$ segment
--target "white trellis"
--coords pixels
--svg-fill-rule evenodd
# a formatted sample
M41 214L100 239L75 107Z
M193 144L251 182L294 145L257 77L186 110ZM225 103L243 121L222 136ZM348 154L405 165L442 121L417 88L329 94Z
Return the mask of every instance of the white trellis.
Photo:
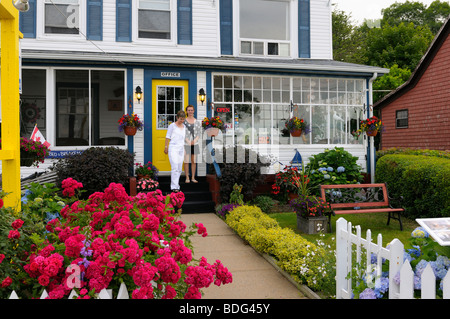
M336 223L336 299L350 299L352 295L352 281L349 275L352 271L353 261L353 256L355 256L355 263L361 265L362 255L362 248L366 249L366 265L367 273L371 273L373 269L371 262L371 254L375 254L377 259L376 272L376 277L381 276L382 258L389 260L389 299L414 299L414 273L408 260L403 263L404 250L404 246L398 239L394 239L390 244L388 249L383 247L381 233L377 237L377 243L372 242L371 231L367 229L367 235L365 239L361 237L361 229L359 225L355 226L356 234L353 233L352 224L343 218L339 218ZM436 278L429 263L421 275L421 299L436 299ZM444 278L443 287L443 299L450 299L450 270ZM400 271L400 285L393 280Z

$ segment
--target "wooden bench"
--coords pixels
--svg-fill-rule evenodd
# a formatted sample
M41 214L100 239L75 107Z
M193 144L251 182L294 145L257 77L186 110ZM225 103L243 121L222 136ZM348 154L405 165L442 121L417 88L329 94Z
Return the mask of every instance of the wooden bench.
M388 201L390 200L385 183L378 183L376 184L355 184L333 185L320 185L321 197L325 201L329 202L334 214L374 213L387 212L388 214L388 218L387 225L389 225L391 218L399 221L401 231L403 228L401 218L401 213L404 212L404 208L393 208ZM329 217L329 227L331 232L331 214Z

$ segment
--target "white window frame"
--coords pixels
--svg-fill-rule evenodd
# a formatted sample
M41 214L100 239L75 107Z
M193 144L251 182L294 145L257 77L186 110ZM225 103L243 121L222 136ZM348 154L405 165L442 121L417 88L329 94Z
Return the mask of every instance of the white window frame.
M176 45L177 33L177 4L176 0L170 0L170 39L163 39L141 38L139 36L139 23L138 19L139 15L139 0L135 0L132 4L133 5L132 10L132 17L133 15L132 24L132 38L133 42L138 43L149 45Z
M51 150L84 150L93 147L108 147L112 145L104 145L106 146L99 145L77 146L56 146L56 70L81 70L89 72L89 83L91 80L91 71L120 71L124 72L124 92L127 92L127 69L119 68L91 68L69 67L24 67L24 69L46 69L46 129L47 127L46 135L46 139L51 145ZM89 140L91 144L92 122L91 124L92 107L90 98L89 105ZM128 148L128 139L125 138L125 145L116 145L115 147L126 149ZM127 110L126 100L124 97L124 110Z
M86 1L78 0L79 12L79 24L78 28L79 30L78 34L67 34L45 33L45 7L47 4L51 4L50 0L45 0L41 2L39 1L36 7L37 11L36 19L37 25L37 38L49 38L62 41L70 39L70 41L77 40L86 40L85 36L86 32L87 14ZM68 12L68 17L70 14Z
M365 80L358 78L352 78L326 77L323 79L350 80L362 81L362 87L360 103L354 103L346 97L342 103L337 100L333 102L329 100L321 103L311 101L308 103L297 105L306 105L310 107L318 106L327 108L327 137L328 143L314 143L311 136L308 143L297 144L291 137L288 144L274 144L273 141L274 128L273 107L277 105L281 105L288 106L289 104L280 99L280 102L275 102L272 98L271 102L261 101L260 104L271 104L271 127L267 130L271 132L270 144L282 147L290 147L293 145L301 145L307 147L332 147L338 145L343 145L346 147L354 147L358 148L363 147L365 141L361 137L357 140L349 137L350 133L350 128L347 124L349 119L349 112L357 109L361 112L357 119L357 123L362 119L363 109L366 102L366 95L364 90L365 84ZM289 98L292 102L294 93L293 82L294 78L309 78L306 76L285 76L273 74L262 75L258 74L238 73L226 73L218 72L212 73L211 80L212 95L213 99L212 103L216 105L227 104L231 105L231 111L234 116L235 104L251 104L253 109L255 102L216 101L214 98L214 76L240 76L282 78L290 78L290 94ZM345 135L345 141L342 143L330 143L331 125L331 112L333 107L345 107ZM356 93L355 89L351 90L346 86L343 92L345 96ZM260 144L254 143L256 137L252 135L251 138L252 143L244 145L258 146ZM305 118L306 122L311 125L312 117L312 111L309 118ZM322 77L308 77L316 81ZM233 142L235 142L234 133L231 134ZM252 114L252 127L254 123L254 118ZM319 86L317 86L316 92L319 92ZM271 93L273 96L273 89ZM356 144L352 142L357 141Z
M265 39L243 38L240 37L240 1L246 1L244 0L233 0L233 25L234 23L233 39L234 55L237 56L253 57L281 59L294 58L299 55L295 53L298 47L298 27L296 27L298 24L298 10L295 9L298 7L298 0L276 0L290 3L289 14L290 12L290 27L289 32L290 36L290 40L275 40ZM247 41L254 42L264 42L264 54L261 55L257 54L250 54L242 53L241 47L242 43ZM289 54L285 55L268 55L268 43L289 44Z

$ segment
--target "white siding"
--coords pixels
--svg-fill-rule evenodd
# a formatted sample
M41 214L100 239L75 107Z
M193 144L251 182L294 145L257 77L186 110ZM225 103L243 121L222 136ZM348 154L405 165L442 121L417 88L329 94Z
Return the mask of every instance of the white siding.
M310 2L311 20L311 59L325 59L332 60L332 38L331 15L331 1L327 0L313 0Z
M103 3L103 41L88 41L80 37L42 35L35 39L26 38L22 40L22 48L26 51L27 49L38 50L53 50L73 52L92 52L108 54L122 53L127 54L190 56L199 56L216 57L219 51L218 42L218 18L219 14L218 1L206 0L199 0L193 1L193 45L178 45L176 39L176 29L172 31L173 41L160 41L140 39L132 42L116 42L116 1L110 0L105 0ZM38 10L37 23L38 31L41 27L43 22L43 14L41 17ZM135 19L133 29L137 24L137 19Z
M135 162L140 163L144 163L144 143L145 145L144 136L144 131L139 131L139 129L134 137L134 144ZM136 86L140 86L144 93L144 69L133 69L133 87L132 89L134 93ZM133 94L133 110L139 117L142 121L144 118L144 106L145 94L143 94L141 100L139 101L136 99L135 94ZM149 127L151 126L151 123L145 123L144 121L144 126ZM152 110L150 109L147 111L152 112Z

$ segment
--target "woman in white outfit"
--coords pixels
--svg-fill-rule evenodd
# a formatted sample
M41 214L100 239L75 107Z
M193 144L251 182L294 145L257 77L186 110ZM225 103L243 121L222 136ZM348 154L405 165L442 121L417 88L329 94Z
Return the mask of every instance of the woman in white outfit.
M181 110L182 111L178 111L175 122L169 125L165 141L165 146L164 153L168 154L171 167L171 189L173 192L177 192L180 190L179 179L182 172L182 167L184 158L185 150L184 146L185 144L185 128L184 123L186 116L185 112Z

